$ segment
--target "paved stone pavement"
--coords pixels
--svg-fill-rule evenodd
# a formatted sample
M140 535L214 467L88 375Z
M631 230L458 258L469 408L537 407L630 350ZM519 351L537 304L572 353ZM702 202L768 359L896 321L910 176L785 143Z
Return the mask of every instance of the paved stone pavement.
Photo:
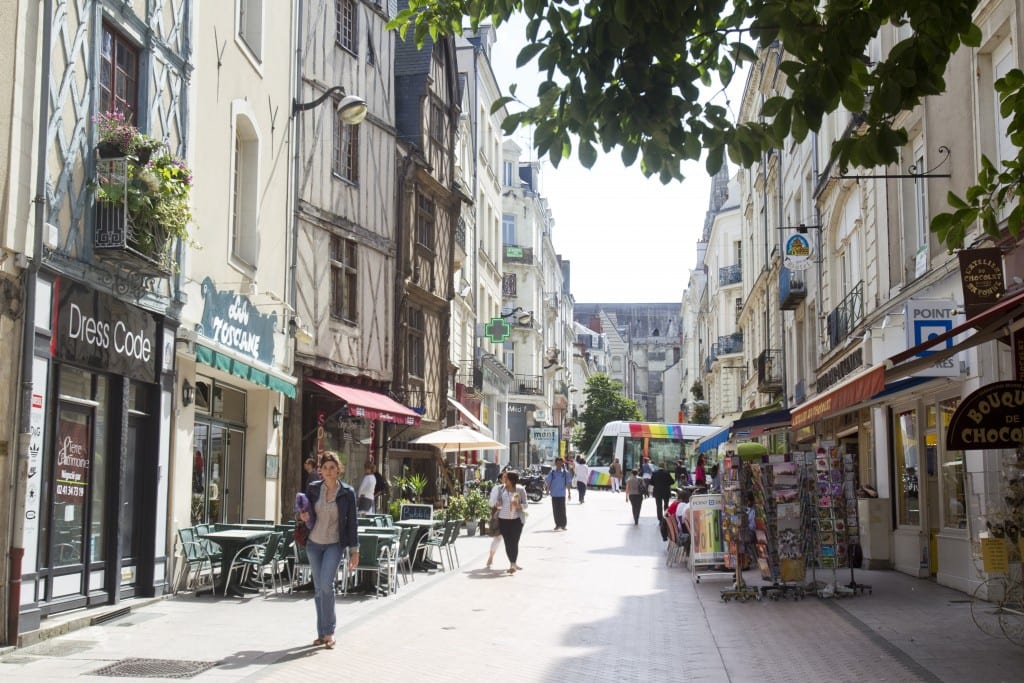
M98 625L74 628L98 613L94 611L52 619L20 649L0 651L0 679L40 683L95 676L96 670L132 657L212 664L192 681L291 681L351 674L387 681L409 680L472 681L498 677L520 682L574 680L603 681L1017 681L1024 670L1024 648L982 633L971 620L969 596L894 572L857 571L857 581L874 587L871 594L851 598L721 602L719 592L731 582L727 576L706 578L696 584L687 569L666 567L651 500L646 502L640 526L634 528L625 496L592 490L585 505L570 503L568 532L553 532L549 501L531 506L519 561L524 570L510 577L502 559L493 571L483 568L490 538L462 536L457 542L462 566L445 574L420 575L391 598L338 597L338 647L332 651L312 647L315 618L309 594L256 596L242 600L182 595L168 599L128 601L131 613ZM748 572L748 582L758 586L760 579Z

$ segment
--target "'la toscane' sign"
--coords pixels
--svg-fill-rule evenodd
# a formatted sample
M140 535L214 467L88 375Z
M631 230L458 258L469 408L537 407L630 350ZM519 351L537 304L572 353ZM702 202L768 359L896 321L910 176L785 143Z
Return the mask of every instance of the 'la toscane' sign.
M259 361L267 365L272 365L274 358L274 333L277 326L277 313L261 314L248 297L230 290L218 291L211 278L205 277L200 290L204 300L201 334L206 337L249 358Z
M1015 448L1024 445L1024 381L1003 381L981 387L964 399L953 415L947 430L947 450L972 450L1002 448Z

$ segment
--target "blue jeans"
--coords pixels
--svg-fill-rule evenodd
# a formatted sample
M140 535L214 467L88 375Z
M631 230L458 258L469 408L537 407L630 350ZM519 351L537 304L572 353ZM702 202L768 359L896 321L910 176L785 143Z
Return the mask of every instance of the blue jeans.
M322 545L308 540L306 548L310 564L314 588L314 601L317 618L317 631L318 639L334 635L336 625L335 602L335 584L339 567L343 557L343 549L340 543Z

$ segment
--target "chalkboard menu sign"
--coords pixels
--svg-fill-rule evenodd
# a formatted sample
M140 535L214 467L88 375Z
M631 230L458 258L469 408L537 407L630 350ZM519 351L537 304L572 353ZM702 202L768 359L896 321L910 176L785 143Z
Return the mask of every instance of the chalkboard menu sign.
M400 511L400 521L411 520L431 520L433 517L433 506L426 504L402 504Z

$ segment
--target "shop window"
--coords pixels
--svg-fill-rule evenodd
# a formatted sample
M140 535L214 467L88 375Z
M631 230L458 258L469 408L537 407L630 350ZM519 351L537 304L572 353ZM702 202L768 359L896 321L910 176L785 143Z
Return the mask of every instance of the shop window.
M424 377L425 371L425 317L422 309L414 308L409 308L407 318L407 368L409 376Z
M231 252L234 259L250 269L254 269L257 265L259 240L258 229L258 193L258 138L251 120L244 116L237 116L235 122L235 144L233 164L231 241Z
M212 416L226 421L245 424L245 402L246 396L245 392L218 384L213 386Z
M333 146L333 173L342 179L357 184L359 179L358 164L358 125L349 124L344 122L339 114L335 116L334 123Z
M966 529L966 501L964 459L964 451L949 451L943 448L941 467L941 488L943 515L943 526L949 528ZM940 402L941 424L941 433L945 434L951 419L960 402L959 397Z
M333 318L351 322L357 321L357 245L355 241L332 235L330 248L331 286L331 314Z
M335 39L337 44L346 50L354 54L358 54L358 50L356 40L357 20L355 0L335 0Z
M195 385L194 404L196 413L202 413L209 414L211 409L211 394L212 380L204 378L197 378Z
M126 119L137 125L137 110L139 70L139 49L109 25L103 24L100 58L99 89L99 112L121 111Z
M434 249L435 211L435 204L432 198L422 193L418 192L416 197L417 205L415 237L416 243L428 249Z
M898 513L898 521L899 525L920 526L920 441L918 433L917 416L916 410L910 409L897 414L894 427L894 440L896 471L895 485Z
M263 0L239 0L238 7L238 35L249 49L253 56L258 60L262 58L262 14Z

